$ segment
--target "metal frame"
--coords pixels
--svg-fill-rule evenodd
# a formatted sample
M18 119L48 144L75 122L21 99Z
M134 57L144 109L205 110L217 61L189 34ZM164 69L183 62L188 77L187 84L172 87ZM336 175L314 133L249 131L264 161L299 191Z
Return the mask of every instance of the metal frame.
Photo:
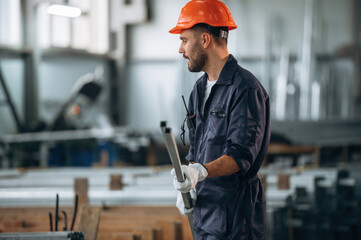
M2 73L1 66L0 67L0 82L6 97L6 102L9 106L14 119L18 130L19 131L21 132L23 129L22 124L20 120L19 116L16 110L16 108L9 91L6 84L5 80Z
M24 129L28 129L35 125L38 121L38 91L37 93L38 85L38 69L40 64L40 50L36 42L36 30L37 6L42 3L49 2L46 0L34 0L30 1L26 0L20 0L22 39L22 48L14 48L10 46L0 44L0 56L15 57L21 59L24 63L24 71L23 90L24 94L22 114L24 117L23 119ZM107 54L97 54L79 51L75 49L68 48L62 49L51 48L43 52L42 50L41 55L46 54L54 55L71 54L83 57L90 57L104 59L107 63L111 72L112 72L110 81L112 85L117 85L117 67L114 63L116 60L110 50ZM113 105L119 105L117 104L109 105L111 117L115 117L115 122L119 123L118 119L119 115ZM110 101L118 97L117 93L112 92L109 97ZM59 0L52 0L55 2L59 2Z

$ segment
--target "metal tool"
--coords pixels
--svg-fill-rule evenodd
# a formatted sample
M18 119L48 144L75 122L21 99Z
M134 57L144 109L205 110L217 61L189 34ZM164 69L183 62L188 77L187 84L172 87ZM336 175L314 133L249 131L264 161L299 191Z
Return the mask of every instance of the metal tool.
M173 167L175 170L176 176L178 181L180 182L184 182L185 180L184 174L181 167L181 163L175 139L171 131L171 128L167 128L167 124L165 120L160 123L160 126L165 142L168 152L170 156ZM189 192L187 193L182 193L182 197L185 207L185 208L189 209L193 207L192 200ZM191 228L192 234L194 239L193 219L193 215L189 214L188 216L187 214L189 224Z

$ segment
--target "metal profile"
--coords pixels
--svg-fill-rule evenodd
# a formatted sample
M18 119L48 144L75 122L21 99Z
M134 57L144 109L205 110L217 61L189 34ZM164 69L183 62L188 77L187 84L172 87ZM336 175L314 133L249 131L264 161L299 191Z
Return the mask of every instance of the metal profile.
M84 240L84 236L82 232L32 232L30 233L10 233L0 234L0 240L6 239L7 240Z
M181 163L179 155L177 146L173 135L170 128L167 127L167 123L163 120L160 125L161 129L165 142L173 167L175 170L176 176L178 181L180 182L184 182L185 178L181 167ZM182 193L182 197L185 207L185 208L189 209L193 207L192 200L189 192L187 193ZM193 239L195 238L194 234L193 223L193 214L189 214L187 215L189 224L191 228Z

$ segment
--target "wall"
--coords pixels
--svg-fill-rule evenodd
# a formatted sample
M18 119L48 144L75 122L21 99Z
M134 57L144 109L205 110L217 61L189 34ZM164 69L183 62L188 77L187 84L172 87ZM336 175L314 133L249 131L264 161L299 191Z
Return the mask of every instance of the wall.
M129 51L131 60L129 72L130 94L130 103L128 111L128 124L133 127L143 127L157 131L159 120L167 119L177 130L184 119L185 112L182 106L181 95L189 96L195 80L201 75L188 73L186 65L178 51L180 42L179 35L174 35L167 33L176 23L181 9L188 1L153 0L151 9L152 17L151 21L145 24L130 27L130 42ZM282 48L286 48L296 60L291 67L295 70L296 77L302 55L303 29L306 0L301 1L289 0L250 0L236 1L224 0L231 10L238 29L230 32L229 45L229 51L236 56L240 63L256 75L275 100L276 96L272 87L279 74L279 65L278 61L272 64L271 69L267 69L265 58L270 55L280 56ZM315 0L313 32L313 50L318 53L332 53L338 48L351 42L352 38L351 25L351 0L344 1L332 0ZM296 112L289 118L296 118L298 113ZM290 108L297 109L291 104ZM290 99L289 102L296 101L300 101Z
M137 128L142 128L153 131L158 131L159 120L168 120L171 126L178 129L183 121L185 112L181 98L181 94L188 97L196 79L202 74L188 73L185 62L177 51L180 43L179 36L169 34L168 30L175 25L181 9L188 0L150 0L151 20L145 24L129 26L129 42L128 51L130 58L128 73L129 97L129 105L125 113L127 117L127 125ZM254 73L272 94L272 82L279 73L279 62L272 64L271 70L267 69L265 62L265 57L271 54L279 56L282 46L288 48L290 53L295 56L296 60L293 67L297 69L301 55L302 48L305 1L287 0L246 0L238 1L224 0L232 12L238 28L230 33L229 46L230 52L236 56L242 66L247 68ZM104 64L103 60L67 57L47 57L40 67L39 93L40 101L40 116L47 121L53 117L56 111L69 95L69 91L77 79L84 74L94 71L95 66ZM315 0L315 17L313 43L316 52L332 53L340 47L351 42L351 0ZM23 110L23 63L17 59L9 59L1 58L1 65L18 110L21 117ZM14 132L14 125L6 107L0 107L0 133L9 133ZM351 77L347 84L353 81ZM116 101L109 104L118 104Z

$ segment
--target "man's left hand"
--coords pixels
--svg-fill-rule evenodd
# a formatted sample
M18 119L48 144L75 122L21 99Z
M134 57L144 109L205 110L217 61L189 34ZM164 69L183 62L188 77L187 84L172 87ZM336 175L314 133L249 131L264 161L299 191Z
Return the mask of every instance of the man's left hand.
M207 170L202 164L198 163L193 163L195 164L190 164L189 166L183 165L181 166L184 174L185 176L185 181L183 182L178 182L174 169L172 169L171 173L174 177L173 183L176 190L178 190L184 193L186 193L196 186L197 182L202 181L208 176L208 172Z
M191 189L190 194L190 196L192 200L192 208L188 209L187 207L186 209L183 201L182 194L183 193L179 192L178 193L177 199L176 206L182 215L192 215L193 213L195 203L196 205L196 200L197 198L195 189Z

